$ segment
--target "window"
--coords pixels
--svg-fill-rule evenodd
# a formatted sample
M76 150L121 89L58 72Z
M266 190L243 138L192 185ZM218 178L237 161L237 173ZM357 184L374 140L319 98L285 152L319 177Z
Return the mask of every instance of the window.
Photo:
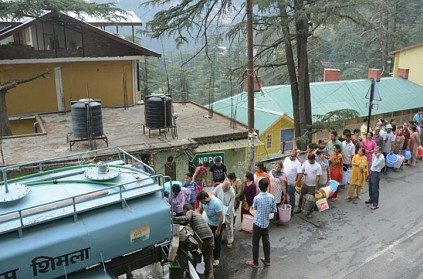
M271 149L272 147L272 135L267 135L266 140L266 147L267 149Z
M280 147L282 152L284 153L293 149L294 145L294 129L284 129L282 130L281 131L281 145Z

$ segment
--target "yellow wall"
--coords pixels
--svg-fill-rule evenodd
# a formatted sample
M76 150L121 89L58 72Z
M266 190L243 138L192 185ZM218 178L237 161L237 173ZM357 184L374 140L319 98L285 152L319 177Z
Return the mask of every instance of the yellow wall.
M126 71L126 81L128 104L133 105L133 100L132 61L102 61L100 62L79 62L40 64L0 65L0 82L2 83L15 79L20 79L30 77L49 69L51 69L47 79L41 78L25 84L21 84L7 93L6 97L9 115L21 114L39 112L53 112L58 111L55 78L55 67L60 67L62 79L65 109L70 111L70 101L74 101L83 98L87 98L87 85L90 98L102 100L102 106L124 106L123 72Z
M407 68L410 70L409 75L409 80L419 85L423 86L423 46L419 46L421 47L416 47L408 50L404 50L399 52L395 54L393 75L397 77L397 68Z
M283 116L270 127L259 135L259 139L264 144L256 147L256 155L259 160L270 154L281 153L281 130L288 129L294 129L293 120L284 114ZM272 140L271 148L267 148L267 136L271 134ZM295 142L294 145L295 147Z

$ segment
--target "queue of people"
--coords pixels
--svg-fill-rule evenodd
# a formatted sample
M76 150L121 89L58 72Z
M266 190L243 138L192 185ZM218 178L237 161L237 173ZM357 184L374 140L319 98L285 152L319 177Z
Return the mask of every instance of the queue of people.
M224 238L228 249L234 246L234 225L237 212L240 213L241 224L245 215L250 215L255 211L253 224L252 249L253 259L246 261L246 265L255 268L259 268L259 260L266 266L270 266L269 213L276 213L282 203L291 204L291 216L304 211L303 206L306 195L313 195L321 188L328 186L331 180L337 181L340 185L330 201L335 203L343 188L349 187L344 196L346 200L361 199L361 192L368 182L369 198L364 202L371 205L370 210L377 210L380 205L379 192L380 176L389 172L386 162L388 155L395 154L402 156L406 151L411 153L410 159L404 161L405 165L415 166L422 141L423 110L420 110L412 120L399 126L394 119L388 122L380 118L374 128L368 128L368 120L364 118L361 127L353 130L345 129L339 138L336 131L331 131L328 142L322 139L308 146L305 158L298 157L298 150L292 150L284 160L275 162L273 167L269 172L261 161L257 163L255 173L245 172L242 178L238 178L234 172L228 172L220 157L216 157L212 165L205 163L196 168L194 174L189 173L185 174L185 184L181 187L176 185L172 186L171 204L177 219L197 219L204 211L207 218L207 224L210 230L204 228L204 222L196 222L206 242L203 253L208 253L205 274L207 278L213 278L213 271L211 266L218 267L220 263L221 243ZM261 238L263 243L264 256L259 259L259 242ZM313 209L308 209L305 213L307 218L312 218ZM204 187L211 184L215 187L210 191L205 191ZM296 193L300 195L296 207ZM278 220L279 214L274 214L274 220ZM213 242L210 238L210 231L213 236ZM209 172L211 177L209 182Z

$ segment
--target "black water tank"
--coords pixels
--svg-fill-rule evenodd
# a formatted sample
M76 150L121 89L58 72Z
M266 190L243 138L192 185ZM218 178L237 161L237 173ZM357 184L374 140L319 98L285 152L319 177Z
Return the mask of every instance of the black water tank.
M151 95L145 97L145 122L147 127L153 129L165 128L172 127L172 120L171 97L162 95Z
M71 104L71 112L72 118L73 132L74 136L78 138L85 138L96 137L103 136L103 127L102 118L101 103L90 99L82 99Z

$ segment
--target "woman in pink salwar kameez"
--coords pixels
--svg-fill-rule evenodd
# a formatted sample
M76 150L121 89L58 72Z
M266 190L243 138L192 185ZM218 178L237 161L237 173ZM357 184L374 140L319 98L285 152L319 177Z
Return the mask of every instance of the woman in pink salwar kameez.
M372 132L368 132L367 135L366 139L363 142L363 146L365 150L365 154L367 158L368 168L369 171L372 163L372 156L374 152L376 145L375 139L374 141L373 138L373 134Z

